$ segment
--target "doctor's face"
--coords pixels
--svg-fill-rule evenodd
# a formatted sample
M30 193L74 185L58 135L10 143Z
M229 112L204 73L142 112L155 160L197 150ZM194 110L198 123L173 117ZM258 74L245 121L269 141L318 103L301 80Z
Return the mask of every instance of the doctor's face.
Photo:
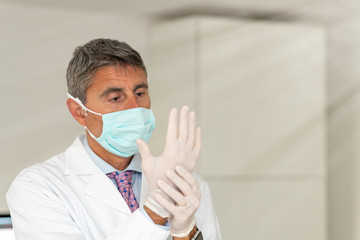
M142 107L150 109L151 103L148 90L147 78L143 70L139 68L135 68L131 66L122 67L108 66L109 67L104 67L96 71L91 84L86 91L86 102L85 106L91 110L103 114L129 109L133 108ZM101 136L102 130L102 120L101 116L88 112L85 118L86 125L91 132L97 137Z

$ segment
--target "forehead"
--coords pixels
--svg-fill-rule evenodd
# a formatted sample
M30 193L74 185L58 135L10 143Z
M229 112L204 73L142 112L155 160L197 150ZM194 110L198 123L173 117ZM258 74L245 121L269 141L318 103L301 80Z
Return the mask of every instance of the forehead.
M105 88L112 87L117 87L122 88L131 87L141 83L147 83L147 78L145 72L141 68L137 68L130 66L108 66L100 68L96 71L93 77L91 84L88 89L89 90L97 89L101 91Z

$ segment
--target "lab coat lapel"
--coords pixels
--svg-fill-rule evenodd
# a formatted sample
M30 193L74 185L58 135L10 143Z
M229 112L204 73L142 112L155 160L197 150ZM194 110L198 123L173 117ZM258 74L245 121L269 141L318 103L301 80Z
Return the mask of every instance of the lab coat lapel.
M85 189L85 193L90 196L95 198L116 209L122 212L127 214L131 214L131 212L125 201L119 192L116 187L104 173L100 172L98 173L93 173L88 184Z
M129 208L114 184L112 182L94 163L90 158L83 146L78 136L72 145L66 150L65 155L65 175L74 176L81 182L84 184L84 194L97 199L102 202L122 212L128 214L132 214Z

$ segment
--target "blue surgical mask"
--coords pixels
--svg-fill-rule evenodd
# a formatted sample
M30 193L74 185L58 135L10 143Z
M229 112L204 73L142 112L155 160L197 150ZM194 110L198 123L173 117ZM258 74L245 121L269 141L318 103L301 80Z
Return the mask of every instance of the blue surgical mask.
M110 113L104 114L98 113L86 108L82 102L77 98L75 98L68 93L67 96L77 102L85 111L85 115L88 112L102 116L103 126L101 137L95 137L85 125L85 128L91 137L95 139L100 145L108 151L116 155L123 157L129 157L139 152L136 142L137 139L141 139L147 142L150 140L151 134L155 127L155 120L153 112L149 109L143 108L134 108Z

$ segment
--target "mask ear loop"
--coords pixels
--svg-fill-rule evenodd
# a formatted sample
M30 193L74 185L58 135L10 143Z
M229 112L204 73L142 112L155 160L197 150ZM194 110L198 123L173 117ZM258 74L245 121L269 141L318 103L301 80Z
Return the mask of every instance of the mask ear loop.
M67 95L66 93L67 97L73 100L79 104L85 111L86 116L87 114L86 112L88 111L92 113L97 115L101 116L104 114L98 113L96 112L91 110L86 107L85 106L81 101L79 98L76 98L71 95L68 92Z
M96 138L85 125L84 127L92 138L95 139L96 139Z
M85 112L86 117L88 111L92 113L97 115L102 116L103 114L95 112L91 110L86 107L85 106L81 101L79 98L76 98L71 95L72 94L66 93L67 97L73 100L79 104ZM84 127L92 138L95 139L96 139L96 138L85 125Z

